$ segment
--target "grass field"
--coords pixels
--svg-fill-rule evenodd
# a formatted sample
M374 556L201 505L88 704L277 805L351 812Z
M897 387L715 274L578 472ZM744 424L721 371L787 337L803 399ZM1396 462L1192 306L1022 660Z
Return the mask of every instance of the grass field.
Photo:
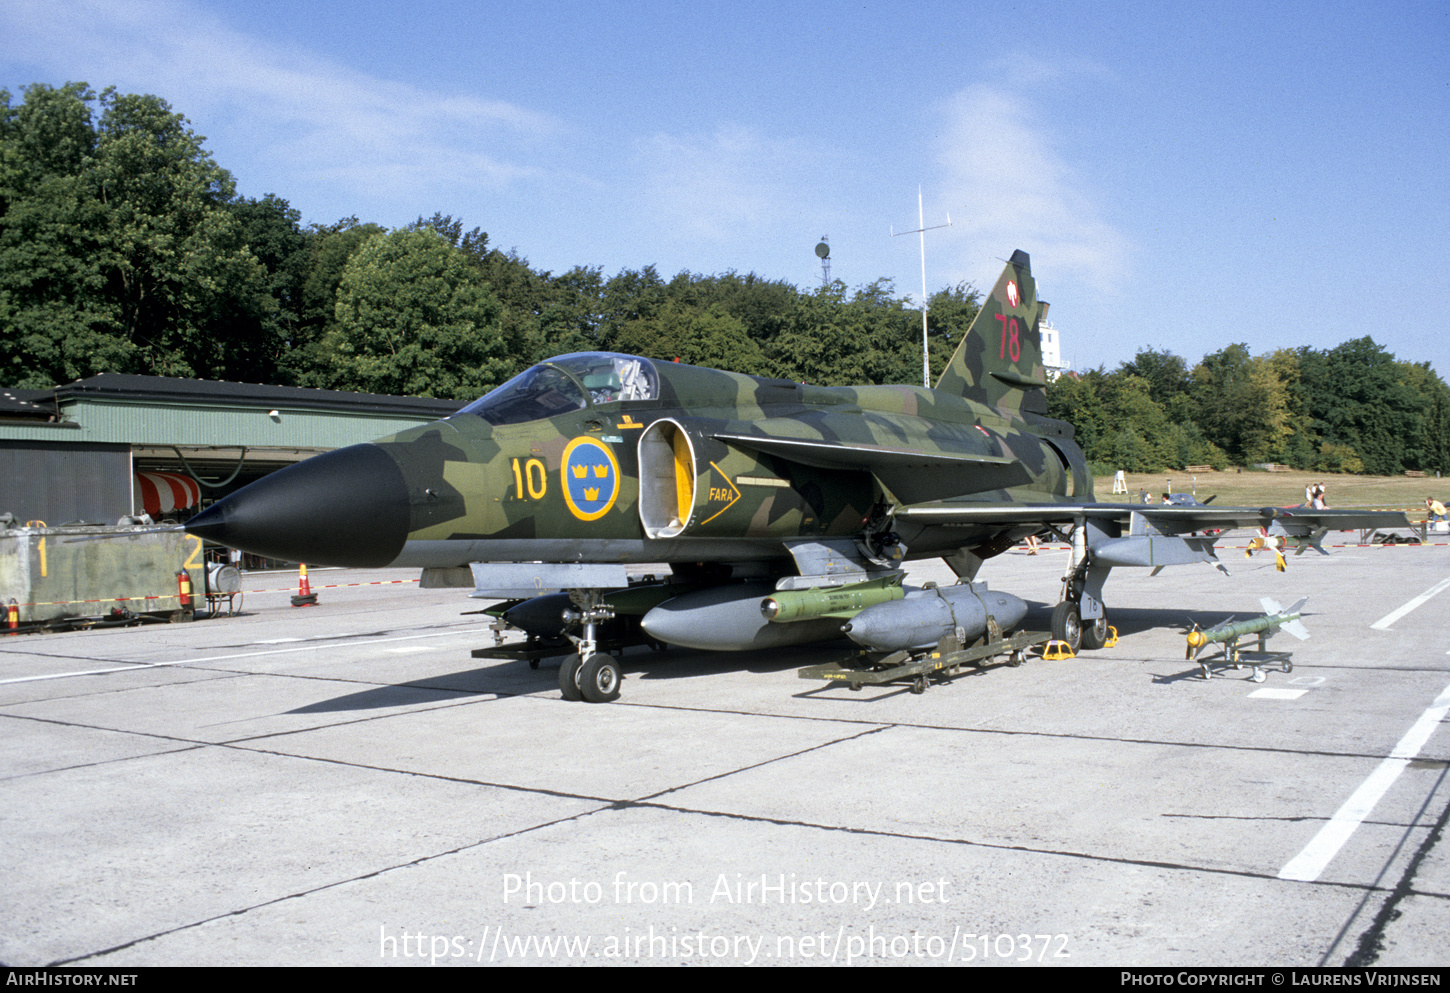
M1442 502L1450 503L1450 479L1319 474L1295 471L1278 472L1240 471L1230 470L1192 475L1184 473L1126 474L1128 497L1113 496L1113 476L1095 477L1095 494L1099 501L1110 502L1137 499L1140 489L1148 491L1156 503L1165 491L1195 493L1200 501L1217 494L1216 504L1231 506L1290 506L1303 504L1305 488L1313 481L1325 485L1327 506L1392 509L1405 510L1413 522L1425 518L1425 497L1432 495Z

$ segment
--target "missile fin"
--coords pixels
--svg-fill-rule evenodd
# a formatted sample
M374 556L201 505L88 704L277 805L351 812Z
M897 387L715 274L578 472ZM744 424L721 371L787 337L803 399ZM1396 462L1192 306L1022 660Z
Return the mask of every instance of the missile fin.
M1309 633L1302 623L1298 620L1290 620L1281 625L1280 629L1292 635L1301 641L1308 639Z

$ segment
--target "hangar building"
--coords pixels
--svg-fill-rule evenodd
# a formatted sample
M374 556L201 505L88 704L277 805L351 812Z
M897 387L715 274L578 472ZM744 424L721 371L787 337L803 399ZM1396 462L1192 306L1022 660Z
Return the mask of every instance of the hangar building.
M19 522L116 524L121 518L151 512L154 519L184 520L203 506L268 473L317 453L369 440L450 415L464 405L456 401L107 373L46 390L0 389L0 515L10 514Z

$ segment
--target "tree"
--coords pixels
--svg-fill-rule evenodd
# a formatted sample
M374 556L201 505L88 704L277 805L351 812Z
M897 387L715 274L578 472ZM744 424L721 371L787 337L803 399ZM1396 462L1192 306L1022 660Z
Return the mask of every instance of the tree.
M435 230L425 227L398 230L369 238L348 261L337 290L336 328L328 337L334 364L333 388L401 395L474 399L518 372L518 358L509 354L498 327L499 304L475 266Z
M980 310L981 296L978 289L964 281L930 295L928 311L928 332L930 347L931 382L935 384Z
M1122 365L1118 372L1140 377L1147 383L1150 398L1161 407L1172 421L1180 423L1193 418L1193 405L1190 392L1192 381L1187 365L1182 358L1166 350L1159 352L1148 348L1138 352L1133 360Z
M1399 363L1404 382L1416 393L1416 408L1420 412L1422 428L1420 436L1407 445L1405 460L1408 466L1426 471L1445 472L1450 469L1450 388L1433 370L1428 363Z
M254 356L265 351L269 315L275 308L266 291L266 273L246 247L238 221L227 208L234 192L231 177L216 165L183 118L156 96L120 95L110 88L98 97L82 82L55 89L38 84L27 88L24 105L13 109L5 93L0 123L0 322L0 382L44 386L107 371L222 377L255 366Z
M203 138L190 131L184 118L155 96L121 95L109 88L99 98L102 108L94 167L90 172L95 195L103 205L106 295L118 304L121 336L135 346L144 369L164 375L230 377L235 357L264 349L262 319L267 311L264 270L243 244L240 224L226 207L234 194L233 179L202 149ZM239 322L233 316L240 310L246 318Z
M1075 440L1089 460L1111 461L1108 453L1100 449L1100 445L1110 432L1109 421L1098 388L1104 378L1103 370L1097 368L1084 374L1068 373L1047 384L1046 395L1049 417L1071 423L1074 427Z
M11 108L9 92L0 93L0 284L0 385L38 388L66 382L109 368L130 369L135 351L119 335L117 306L103 296L104 276L100 233L103 223L101 207L92 194L85 170L94 157L96 140L91 108L96 95L82 82L55 89L40 85L28 87L23 104Z
M911 332L912 321L902 302L892 296L890 280L879 280L860 289L847 302L844 284L837 280L809 295L800 295L778 335L766 347L769 366L777 376L824 386L920 382L919 340Z
M1419 397L1406 381L1399 363L1369 337L1346 342L1323 354L1312 380L1304 376L1310 391L1310 414L1326 448L1329 443L1346 446L1358 455L1365 472L1376 475L1394 475L1404 470L1406 456L1420 445L1424 429Z
M1246 345L1236 344L1204 357L1193 372L1193 406L1196 422L1206 437L1236 460L1249 463L1275 461L1284 456L1291 434L1290 387L1280 376L1280 367L1267 359L1251 357Z
M615 335L614 346L617 350L665 361L677 360L686 363L757 375L769 375L768 365L759 347L748 335L741 321L715 306L704 312L686 308L671 300L649 317L626 322Z
M305 250L301 262L303 270L296 300L297 319L286 331L286 338L277 361L277 380L284 385L326 388L335 380L332 352L326 342L330 333L336 332L336 296L343 273L353 254L372 236L385 234L386 230L377 224L363 224L353 215L328 226L312 225L304 232Z

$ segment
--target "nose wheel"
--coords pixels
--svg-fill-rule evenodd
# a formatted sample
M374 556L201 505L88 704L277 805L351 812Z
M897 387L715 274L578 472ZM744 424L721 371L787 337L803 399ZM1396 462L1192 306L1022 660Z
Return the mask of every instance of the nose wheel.
M611 702L619 698L622 681L622 672L618 660L608 654L596 653L582 660L577 653L565 657L559 669L558 678L561 694L565 700L576 702L582 700L593 703Z
M577 646L578 652L565 658L559 670L559 685L563 698L570 701L584 700L595 703L611 702L618 699L623 676L618 660L612 656L598 651L598 625L614 618L614 609L603 601L603 591L595 589L568 590L572 606L564 612L562 620L570 627L580 629L580 635L567 635Z
M618 661L612 656L605 654L594 654L583 663L577 679L584 700L594 703L612 702L619 697L622 677Z
M559 669L558 680L562 696L566 700L576 702L583 700L579 677L582 666L582 660L578 654L573 654L565 657Z

